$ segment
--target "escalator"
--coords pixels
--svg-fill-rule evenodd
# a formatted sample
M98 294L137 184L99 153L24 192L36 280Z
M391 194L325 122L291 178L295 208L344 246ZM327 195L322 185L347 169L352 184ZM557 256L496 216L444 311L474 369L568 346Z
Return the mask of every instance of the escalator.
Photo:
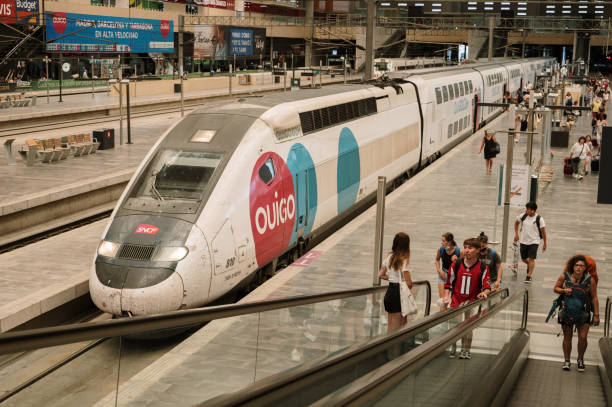
M233 394L224 395L200 404L200 406L268 405L355 406L499 406L530 405L545 406L606 405L606 401L596 395L610 388L610 381L605 368L590 367L591 375L580 374L572 381L557 363L528 359L530 334L527 330L528 290L509 295L507 289L490 295L489 300L483 300L425 318L382 338L377 338L340 354L333 355L311 366L307 366L269 378ZM451 358L451 346L458 343L469 334L473 335L470 359ZM607 327L605 337L599 341L602 357L607 367L612 367L612 345ZM551 364L555 366L543 374L541 368ZM610 317L609 300L606 309L606 322Z
M606 304L605 333L599 344L605 367L588 366L587 373L572 378L555 363L528 359L530 336L527 326L529 292L525 290L512 294L506 289L491 294L488 298L429 316L431 289L428 282L415 282L414 290L420 312L401 329L386 333L386 318L382 305L385 287L378 287L174 312L167 314L10 333L0 335L0 355L104 337L126 338L131 335L190 326L206 321L222 321L229 336L223 337L218 326L209 325L218 343L210 340L195 351L177 347L160 359L159 363L120 381L123 370L106 372L111 384L96 382L98 388L111 387L95 405L119 405L169 403L173 405L228 406L246 405L335 406L353 405L384 406L452 406L577 405L572 397L579 396L582 405L595 406L604 405L609 398L610 380L606 372L612 367L612 341L609 337L610 298ZM227 356L222 350L229 345L235 365L217 371L208 366L223 364L214 355ZM125 340L119 342L117 366L130 361ZM471 359L457 356L470 337ZM230 375L248 365L248 378L244 380ZM87 377L81 377L78 386L82 389L88 388ZM70 399L70 403L93 404L91 398L87 401Z

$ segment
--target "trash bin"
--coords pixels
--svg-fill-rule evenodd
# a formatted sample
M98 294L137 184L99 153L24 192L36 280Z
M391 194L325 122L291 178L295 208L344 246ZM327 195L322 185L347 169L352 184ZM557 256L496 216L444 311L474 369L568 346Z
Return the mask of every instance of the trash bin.
M114 148L114 128L107 128L105 129L98 129L93 131L93 137L100 143L99 150L103 150L110 149Z
M174 86L174 93L181 93L181 84L179 83L175 83Z
M569 145L569 131L565 127L560 127L559 130L555 130L551 131L551 147L556 147L567 148Z

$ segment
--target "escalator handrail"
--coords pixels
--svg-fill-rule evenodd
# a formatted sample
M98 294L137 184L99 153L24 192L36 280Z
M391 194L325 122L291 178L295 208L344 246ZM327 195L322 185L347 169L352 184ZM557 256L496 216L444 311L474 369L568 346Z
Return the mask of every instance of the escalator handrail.
M386 290L386 285L366 288L338 291L314 295L296 296L287 298L199 308L177 311L161 314L66 325L55 327L34 329L0 334L0 354L7 354L60 345L108 337L139 334L145 332L185 327L224 318L239 316L291 307L372 294ZM415 281L412 286L425 286L426 294L424 316L429 315L431 300L431 284L427 281Z
M473 321L461 324L435 339L421 345L417 348L389 362L378 369L363 376L344 389L334 394L329 395L312 404L311 407L319 407L331 405L336 406L343 406L347 405L356 406L365 404L378 394L389 390L396 386L402 380L420 368L447 348L473 330L484 323L496 314L522 298L524 302L528 302L528 290L516 293L504 302L494 306L484 314ZM526 319L523 315L522 322Z
M608 296L606 299L605 313L604 326L604 334L603 336L607 338L609 337L610 329L610 321L612 306L612 297Z
M338 370L345 364L351 361L355 363L367 357L382 351L382 349L403 341L407 338L414 336L446 321L461 315L470 309L479 308L484 304L499 297L503 300L509 297L509 288L504 289L491 293L487 299L483 299L441 312L430 315L424 318L413 322L402 328L351 346L344 351L330 358L326 355L294 369L290 373L284 372L274 375L241 389L234 393L221 395L200 404L201 407L207 406L223 407L240 405L250 402L254 399L285 389L290 385L315 375L323 375L325 370Z

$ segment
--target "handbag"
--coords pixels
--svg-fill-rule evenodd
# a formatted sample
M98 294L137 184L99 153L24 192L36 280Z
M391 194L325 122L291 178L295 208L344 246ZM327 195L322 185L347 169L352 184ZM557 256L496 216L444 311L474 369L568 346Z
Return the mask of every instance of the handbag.
M402 316L415 315L418 311L418 307L413 295L404 278L403 274L403 270L399 270L400 279L399 284L400 292L401 312Z
M494 149L494 153L497 154L495 155L500 154L501 150L501 147L499 143L497 142L495 142Z
M572 160L573 163L578 164L579 164L580 160L580 155L581 157L583 150L584 152L584 144L583 146L580 153L577 157L573 157Z

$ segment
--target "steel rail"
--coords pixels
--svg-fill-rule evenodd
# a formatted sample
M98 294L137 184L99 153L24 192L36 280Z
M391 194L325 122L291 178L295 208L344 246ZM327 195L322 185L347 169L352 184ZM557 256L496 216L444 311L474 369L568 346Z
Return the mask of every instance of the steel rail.
M425 332L433 327L463 314L470 309L479 308L484 304L498 298L502 300L509 296L509 289L504 289L493 293L486 299L479 300L456 308L449 309L441 313L437 313L416 321L398 330L393 331L383 336L371 339L352 346L330 359L328 355L312 361L289 372L283 372L258 383L253 384L234 393L219 396L198 405L202 407L226 407L247 404L282 404L277 397L268 398L272 393L280 391L286 395L311 384L316 374L317 379L324 380L340 370L356 364L366 359L381 353L390 347L402 342L409 338Z
M378 393L389 391L405 378L419 369L445 349L490 319L499 312L507 308L511 304L521 299L528 302L528 296L525 291L516 293L498 306L491 307L487 312L472 321L468 320L435 339L420 345L416 352L408 352L389 362L382 367L359 378L349 387L335 394L331 394L310 405L317 407L332 405L337 406L348 406L367 405ZM522 315L523 325L526 320L526 316ZM526 309L524 303L523 313Z
M385 290L387 287L371 287L361 289L349 290L257 302L216 306L177 311L164 314L117 319L99 322L66 325L58 327L36 329L0 334L0 354L6 354L47 347L108 337L113 337L190 326L214 320L297 306L370 294ZM431 284L427 281L416 281L414 286L424 286L426 291L425 315L429 314L431 299Z

